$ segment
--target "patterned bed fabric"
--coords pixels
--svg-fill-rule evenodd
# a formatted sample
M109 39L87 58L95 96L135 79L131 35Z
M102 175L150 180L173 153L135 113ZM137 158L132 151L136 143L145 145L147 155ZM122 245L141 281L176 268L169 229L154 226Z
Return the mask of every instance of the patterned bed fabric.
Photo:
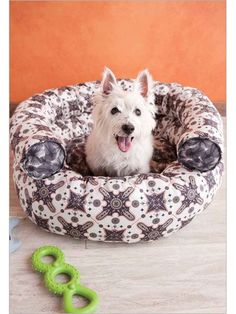
M92 105L92 97L100 82L96 81L49 90L33 96L18 106L10 122L10 139L15 158L14 167L14 182L21 206L31 220L44 230L62 235L66 234L75 238L102 241L121 241L129 243L154 240L171 235L186 225L210 204L220 185L223 172L222 152L223 148L222 121L218 112L208 97L195 88L185 87L176 83L167 84L156 82L154 90L157 109L156 119L157 123L154 133L154 152L151 173L125 177L95 177L90 172L85 161L84 145L93 125L91 118ZM119 84L126 90L132 89L132 80L119 80Z

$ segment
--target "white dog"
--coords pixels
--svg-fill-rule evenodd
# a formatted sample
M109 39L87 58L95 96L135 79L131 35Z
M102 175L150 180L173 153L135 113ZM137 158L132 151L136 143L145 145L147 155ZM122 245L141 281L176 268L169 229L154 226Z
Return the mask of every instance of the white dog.
M88 166L95 176L120 176L133 175L139 173L148 173L150 170L150 162L153 152L153 140L152 131L155 127L155 110L152 78L148 70L141 71L132 85L132 91L125 91L118 84L114 75L110 69L106 68L105 69L99 91L94 96L94 108L92 114L94 122L93 130L89 136L86 145L86 158Z

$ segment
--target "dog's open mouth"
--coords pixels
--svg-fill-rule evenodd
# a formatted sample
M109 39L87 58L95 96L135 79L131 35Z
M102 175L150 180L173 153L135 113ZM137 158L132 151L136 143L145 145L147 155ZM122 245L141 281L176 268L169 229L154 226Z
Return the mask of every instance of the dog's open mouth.
M130 149L132 141L133 141L134 137L126 137L116 136L115 139L116 137L117 144L119 148L122 152L126 152Z

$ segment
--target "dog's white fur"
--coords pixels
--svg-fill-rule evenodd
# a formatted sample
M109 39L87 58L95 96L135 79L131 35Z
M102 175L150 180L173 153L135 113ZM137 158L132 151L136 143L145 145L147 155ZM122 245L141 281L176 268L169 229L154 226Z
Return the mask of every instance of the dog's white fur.
M122 176L131 175L138 173L148 173L150 170L150 162L153 152L153 140L152 131L155 127L155 112L153 86L152 78L148 70L141 71L132 85L132 91L125 91L118 85L115 77L110 69L105 68L102 81L99 89L95 94L93 99L94 103L94 108L92 114L94 124L93 129L86 143L86 158L88 166L94 175ZM135 128L132 134L128 136L133 138L130 149L126 152L120 150L116 141L117 136L123 137L127 137L121 126L125 124L132 124ZM115 114L111 114L111 110L116 107L119 111ZM135 114L137 108L141 111L141 115Z

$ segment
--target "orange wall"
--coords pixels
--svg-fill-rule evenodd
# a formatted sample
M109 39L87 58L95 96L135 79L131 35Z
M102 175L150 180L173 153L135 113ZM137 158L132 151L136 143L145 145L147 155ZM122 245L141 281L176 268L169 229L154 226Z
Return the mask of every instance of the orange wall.
M139 70L147 67L151 72L156 80L168 82L176 81L189 86L194 86L202 90L216 102L225 102L225 1L183 1L154 1L150 2L130 1L114 2L110 1L80 2L73 1L63 2L10 2L10 58L11 62L10 71L10 96L11 102L18 102L25 99L31 95L49 88L86 81L100 79L102 71L105 65L109 66L118 77L134 77Z

